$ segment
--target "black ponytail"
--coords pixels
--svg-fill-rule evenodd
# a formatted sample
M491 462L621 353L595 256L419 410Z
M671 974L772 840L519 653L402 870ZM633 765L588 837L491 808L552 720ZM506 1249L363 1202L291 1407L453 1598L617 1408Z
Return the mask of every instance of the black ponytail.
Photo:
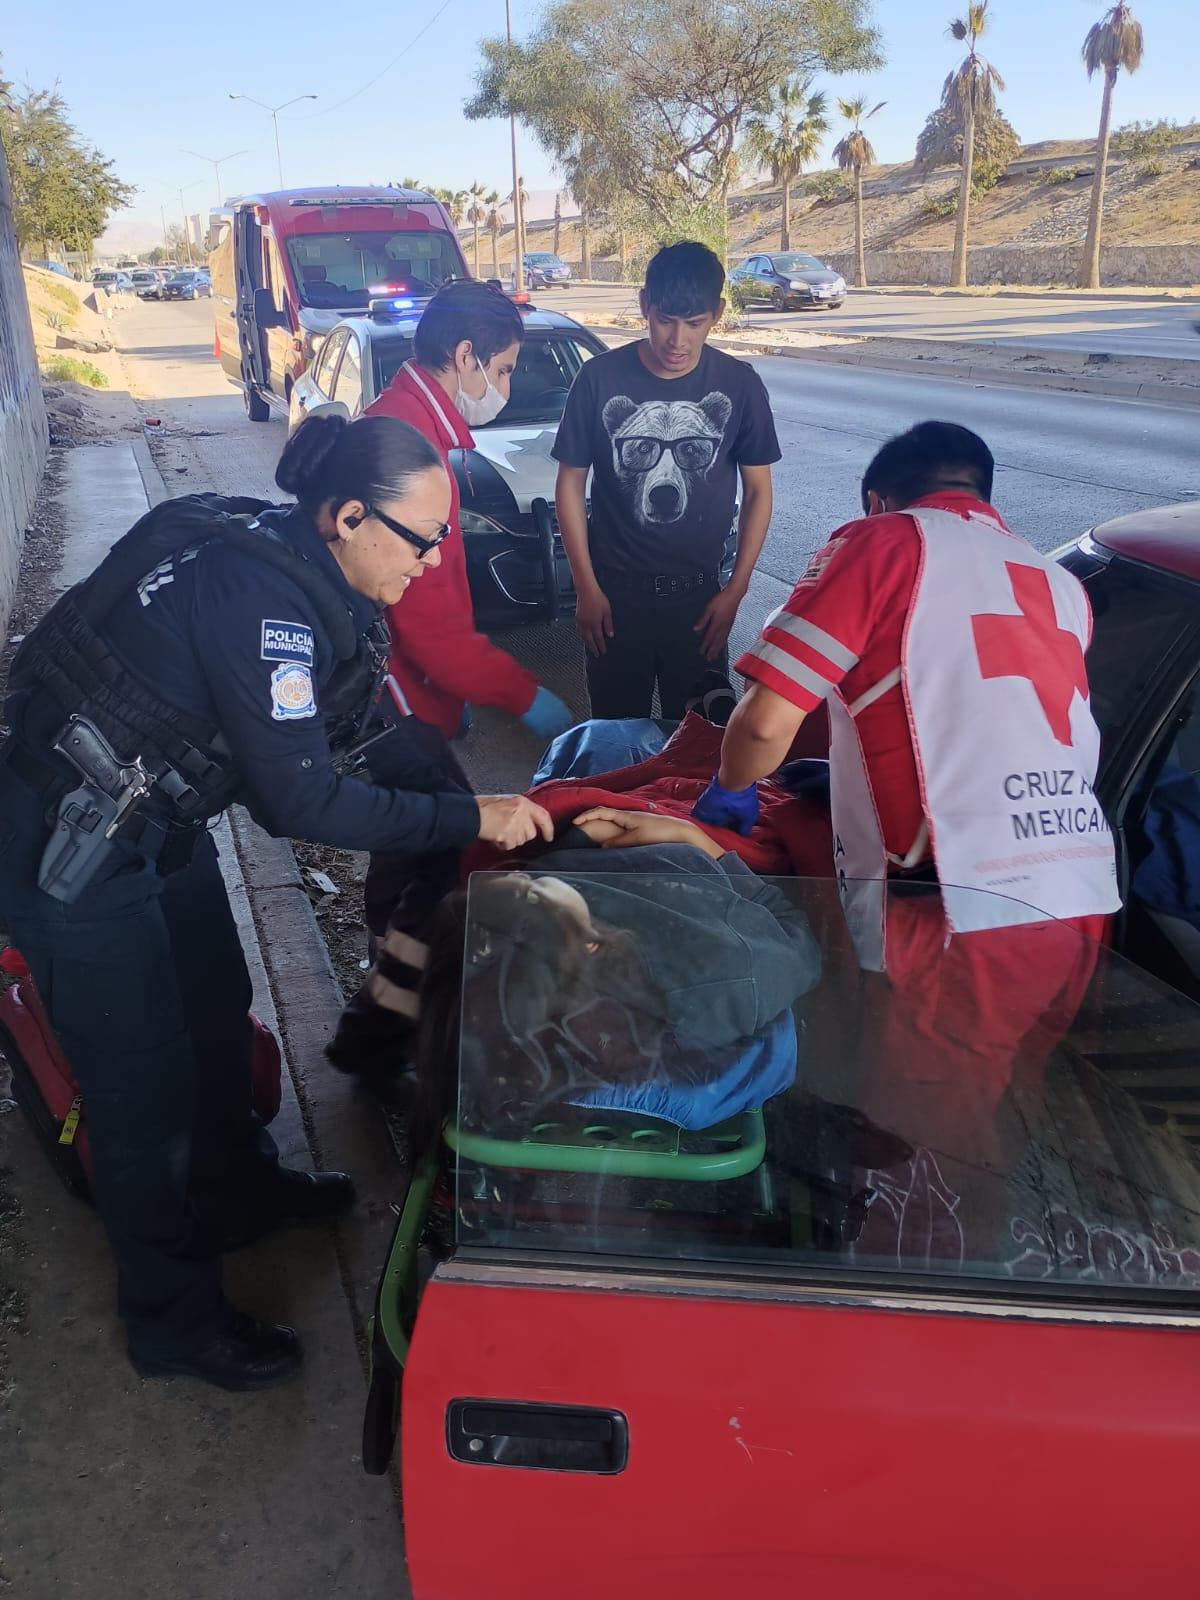
M286 443L276 470L275 481L284 492L295 495L302 507L312 515L331 502L334 514L349 499L369 504L404 496L412 476L442 464L438 452L416 429L393 417L362 417L352 422L333 412L306 417Z

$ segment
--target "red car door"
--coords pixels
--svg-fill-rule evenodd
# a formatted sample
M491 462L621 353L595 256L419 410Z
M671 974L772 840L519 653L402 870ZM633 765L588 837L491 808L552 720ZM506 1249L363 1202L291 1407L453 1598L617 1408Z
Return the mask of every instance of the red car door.
M815 1593L824 1580L845 1600L1090 1596L1092 1600L1192 1593L1200 1545L1192 1501L1200 1465L1200 1416L1192 1399L1200 1353L1200 1172L1181 1109L1196 1102L1200 1016L1189 1002L1057 924L1002 931L1008 938L930 939L941 904L927 889L888 904L889 939L909 947L888 978L857 971L830 884L772 884L807 915L822 948L821 982L796 1003L794 1077L779 1089L779 1050L739 1078L729 1052L673 1063L670 1114L685 1118L689 1095L728 1093L721 1123L670 1135L643 1107L616 1109L611 1085L597 1089L595 1062L622 1048L622 1021L611 1012L537 1035L541 1056L574 1080L548 1105L543 1074L530 1123L512 1114L513 1053L492 1019L520 1011L510 988L500 1006L471 1006L472 985L498 957L495 927L475 929L488 961L467 972L457 1116L453 1247L425 1287L402 1384L402 1490L415 1600L650 1600ZM752 1083L775 1089L758 1117ZM627 1054L611 1076L628 1099ZM697 991L689 1003L698 1019L712 1000Z

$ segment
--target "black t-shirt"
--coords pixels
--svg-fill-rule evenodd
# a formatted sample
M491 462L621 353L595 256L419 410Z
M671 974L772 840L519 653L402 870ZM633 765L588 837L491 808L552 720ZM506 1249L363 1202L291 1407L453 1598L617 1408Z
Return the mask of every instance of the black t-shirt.
M675 575L717 570L731 526L737 491L739 465L770 465L781 456L766 388L752 366L706 345L695 371L680 379L662 380L646 370L635 342L587 361L574 381L552 453L561 464L592 468L590 546L593 561L600 567L628 573Z

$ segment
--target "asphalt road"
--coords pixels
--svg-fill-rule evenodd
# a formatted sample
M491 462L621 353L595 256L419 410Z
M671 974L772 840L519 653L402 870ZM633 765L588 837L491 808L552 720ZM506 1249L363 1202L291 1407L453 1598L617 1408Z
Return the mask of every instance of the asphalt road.
M1052 549L1101 520L1165 502L1200 496L1200 458L1195 450L1196 415L1193 409L1124 400L774 358L754 362L771 393L783 457L775 473L775 515L760 568L731 641L735 651L753 636L832 529L857 514L861 471L880 441L922 418L943 417L973 427L989 441L999 464L994 501L1013 527L1043 549ZM276 497L272 476L284 438L283 422L252 424L213 359L210 306L204 303L134 305L121 314L115 331L144 413L162 419L153 446L170 488L178 492L209 490ZM525 628L503 636L506 645L583 714L586 703L579 650L570 624ZM527 779L538 754L531 739L504 718L481 713L466 749L479 784L517 786Z
M776 313L765 307L754 307L748 314L752 325L792 327L866 337L889 336L988 343L1170 359L1200 359L1200 339L1193 326L1200 314L1200 301L1165 301L1113 291L1112 295L1087 300L1053 296L943 296L851 290L844 305L836 310ZM539 305L592 316L636 310L636 292L625 285L538 292Z

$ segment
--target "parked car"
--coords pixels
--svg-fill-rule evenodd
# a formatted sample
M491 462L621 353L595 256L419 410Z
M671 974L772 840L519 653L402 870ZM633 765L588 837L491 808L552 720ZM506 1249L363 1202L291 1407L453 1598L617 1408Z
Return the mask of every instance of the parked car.
M571 268L557 254L550 252L532 252L523 255L523 262L526 285L531 289L568 288L572 278Z
M250 420L265 421L274 409L289 411L293 385L309 364L323 338L342 317L366 314L371 300L390 294L420 303L451 279L470 276L457 233L445 207L430 194L412 188L326 187L243 196L213 219L210 254L215 316L215 352L231 382L241 386Z
M104 269L93 272L92 281L93 286L102 289L109 294L128 293L132 292L134 286L129 272Z
M930 1005L905 1054L885 1049L892 989L849 957L836 880L777 881L777 891L806 912L823 951L820 987L797 1007L804 1030L796 1087L715 1127L690 1133L643 1112L590 1109L595 1073L522 1125L508 1096L485 1097L495 1063L512 1050L496 1008L466 1007L459 1082L441 1144L415 1168L377 1298L362 1461L379 1473L399 1436L407 1555L413 1600L594 1600L687 1594L693 1600L830 1589L859 1600L887 1591L901 1600L1175 1593L1194 1560L1190 1487L1200 1466L1200 1420L1182 1403L1200 1351L1200 917L1168 919L1142 902L1136 885L1152 798L1165 782L1189 790L1181 845L1200 811L1200 504L1121 517L1092 531L1060 556L1088 587L1096 620L1088 672L1104 745L1097 787L1116 835L1124 910L1109 950L1083 949L1086 995L1015 1048L1009 1091L931 1137L889 1126L862 1085L925 1085L927 1109L941 1108L942 1081L927 1066L957 1052L968 1075L985 1025L962 993ZM536 1073L588 1053L611 1085L637 1061L634 1029L619 1055L619 1006L604 1014L605 1035L539 1033ZM493 924L465 943L503 972L509 1010L522 1002ZM891 882L886 894L911 906L930 888ZM1110 1535L1150 1526L1154 1540ZM1079 1524L1106 1536L1065 1537Z
M211 296L211 283L206 276L195 270L190 269L177 272L171 276L162 284L160 298L167 300L192 300Z
M134 290L139 299L162 299L161 291L167 275L155 269L139 269L131 274Z
M835 309L843 304L847 288L845 281L839 274L812 255L790 252L752 256L735 268L730 276L730 291L735 303L745 306L764 301L781 310L810 309Z

